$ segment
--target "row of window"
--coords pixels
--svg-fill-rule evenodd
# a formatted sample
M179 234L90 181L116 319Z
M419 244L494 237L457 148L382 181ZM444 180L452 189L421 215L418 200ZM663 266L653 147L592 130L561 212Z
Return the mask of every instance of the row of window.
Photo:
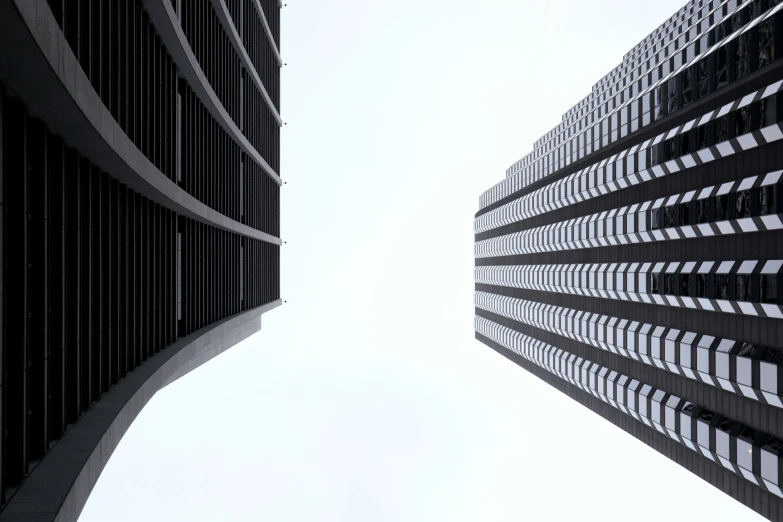
M779 274L709 274L653 273L648 275L650 293L654 294L748 302L775 304L783 304L781 297L778 292Z
M781 42L774 37L782 18L778 15L766 20L701 59L695 64L644 96L600 123L601 129L592 133L593 148L589 147L590 139L580 141L579 149L594 151L640 128L638 114L642 113L641 127L646 125L740 79L754 71L765 67L779 56ZM742 9L702 36L684 51L663 62L660 68L655 68L640 81L639 90L643 89L690 61L767 11L778 2L755 0L748 8ZM615 98L605 112L623 103L623 98L630 99L632 91L623 91ZM596 115L588 115L585 120L577 122L577 128L587 128L594 119L602 117L600 108ZM641 70L646 71L649 65L644 65ZM576 134L574 129L569 134Z
M558 376L596 394L601 399L627 414L696 451L698 447L722 460L721 464L734 471L727 463L732 463L775 485L780 485L783 473L780 459L783 454L783 441L778 437L654 387L561 349L548 345L481 317L476 317L476 331ZM777 486L772 491L779 496L783 496ZM752 483L759 484L754 478Z
M565 134L574 135L582 128L588 129L573 139L565 140L550 152L528 163L526 178L538 179L592 153L654 121L674 112L700 98L767 66L779 57L782 51L783 41L774 35L781 33L780 26L783 22L783 14L778 13L702 58L692 66L596 125L591 127L593 118L592 114L581 120ZM679 53L665 62L640 80L641 89L695 58L702 51L699 47L725 37L724 32L738 24L744 27L752 14L754 18L767 12L775 2L756 0L754 9L743 9L689 47L685 53ZM631 87L619 95L612 105L622 104L623 96L627 99L633 95L635 87Z
M725 141L769 126L783 120L783 105L780 92L755 102L735 111L729 113L703 125L694 128L648 148L647 158L640 159L640 164L644 162L652 166L698 151Z
M783 182L772 184L667 206L639 213L627 212L627 207L614 217L599 219L597 214L586 217L581 224L573 220L476 241L476 257L488 257L494 255L512 255L530 253L532 247L561 246L557 249L581 247L562 244L580 240L595 239L645 231L688 226L783 213L783 197L779 196L783 190ZM743 227L744 231L757 230L755 224L751 228ZM665 235L661 240L669 239Z
M783 182L775 185L769 185L696 200L686 203L677 204L650 211L650 228L653 230L746 218L783 213L783 200L778 196L783 188Z
M477 266L474 272L475 282L496 285L583 294L590 293L608 298L627 299L622 295L614 297L608 293L614 291L645 294L653 294L761 303L777 305L783 304L778 289L780 275L771 273L753 274L712 274L696 272L698 266L713 262L695 263L686 263L692 267L683 273L668 273L655 271L651 272L637 272L640 263L622 263L616 273L616 264L556 265L524 265L529 270L520 270L520 266ZM727 272L740 261L728 261L720 264L721 270ZM775 261L759 261L752 263L766 267L772 262L774 268Z
M585 169L559 181L537 190L500 208L489 212L477 218L477 233L492 227L507 214L519 214L519 210L541 209L547 203L554 203L568 197L625 177L652 167L728 140L746 135L750 132L783 121L783 91L766 97L666 140L661 140L623 158L610 162L593 170ZM483 204L511 190L520 188L518 178L510 178L508 182L503 182L482 196Z
M633 322L620 318L561 307L551 307L544 312L538 302L514 298L510 299L484 292L476 292L476 307L511 318L534 327L552 332L565 337L576 338L591 346L629 357L674 373L680 370L686 376L714 386L719 384L713 379L705 379L703 375L714 377L779 396L783 391L783 353L781 349L759 344L731 340L645 323ZM744 393L738 388L731 388L736 393Z

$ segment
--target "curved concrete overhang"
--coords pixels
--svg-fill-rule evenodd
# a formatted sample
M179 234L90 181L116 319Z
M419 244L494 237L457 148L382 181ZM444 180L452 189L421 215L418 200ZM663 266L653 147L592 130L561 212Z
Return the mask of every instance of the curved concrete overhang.
M252 0L260 16L264 26L266 33L267 37L271 44L273 50L277 58L279 64L282 64L282 59L278 48L264 12L259 0ZM278 2L278 8L282 8L283 6L282 2ZM224 0L217 0L222 2Z
M278 63L282 64L282 59L278 48L262 7L259 0L254 0L254 4L260 16L266 31L266 34L271 44L273 50L277 58ZM283 8L283 3L278 1L278 8Z
M180 74L186 79L189 85L210 113L220 125L250 157L260 165L277 183L282 184L279 176L247 139L227 112L212 88L190 47L178 21L176 14L168 0L141 0L164 45L179 69ZM282 121L278 112L265 89L263 84L259 84L260 91L280 127Z
M211 0L214 9L233 46L238 53L243 64L250 73L257 85L265 89L258 73L249 57L241 39L225 4L224 0ZM270 41L278 62L278 66L282 64L281 58L271 37L271 34L262 13L261 15L267 31L267 37Z
M0 54L0 77L53 132L67 138L67 142L96 165L138 193L182 215L225 230L270 243L279 245L283 242L276 237L247 226L214 210L187 193L156 168L128 137L104 105L83 71L52 14L45 0L0 0L0 34L3 38L4 52Z
M250 310L216 323L183 338L162 350L143 363L111 389L71 427L38 464L13 495L0 513L0 522L76 522L104 467L130 425L157 391L260 330L262 314L281 305L279 300L267 305Z

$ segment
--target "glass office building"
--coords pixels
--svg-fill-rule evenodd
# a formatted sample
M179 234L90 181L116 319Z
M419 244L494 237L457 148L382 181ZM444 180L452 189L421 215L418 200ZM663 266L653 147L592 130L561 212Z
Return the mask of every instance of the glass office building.
M591 93L563 115L562 121L534 144L533 151L511 166L503 180L482 194L475 220L475 336L479 340L767 518L783 520L783 291L781 277L783 254L783 6L782 0L692 0L627 53L620 64L593 86Z
M0 191L2 247L0 371L0 520L75 521L109 456L134 418L156 391L260 329L262 314L280 305L280 6L277 0L0 0Z

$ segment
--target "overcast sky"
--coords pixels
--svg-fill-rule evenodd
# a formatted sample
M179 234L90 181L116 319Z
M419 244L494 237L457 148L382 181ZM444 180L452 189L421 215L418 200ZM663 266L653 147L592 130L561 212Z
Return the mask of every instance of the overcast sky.
M106 467L82 515L81 522L172 521L205 522L553 521L762 520L749 510L473 339L472 222L481 192L502 179L506 168L525 154L633 46L678 9L685 0L417 0L289 0L282 17L283 56L282 111L285 122L282 141L283 217L282 293L288 303L264 316L264 330L157 394L134 423Z

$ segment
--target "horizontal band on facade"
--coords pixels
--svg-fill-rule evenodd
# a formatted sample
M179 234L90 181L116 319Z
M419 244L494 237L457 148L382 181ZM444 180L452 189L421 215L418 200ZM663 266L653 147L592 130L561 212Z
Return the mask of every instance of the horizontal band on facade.
M648 303L657 305L702 310L711 312L783 319L783 300L779 299L776 286L783 260L733 260L729 261L693 261L539 265L531 265L508 267L479 267L475 269L475 282L567 294L582 295L605 299ZM764 287L760 293L758 287L751 287L751 280ZM764 295L765 291L772 294L771 299ZM682 281L688 281L681 289ZM736 296L734 292L735 283L737 287Z
M587 408L699 477L729 494L748 507L773 520L778 520L778 514L783 514L783 501L771 493L747 486L746 480L725 468L699 455L683 445L629 416L596 397L560 378L480 333L476 331L475 339L575 401L579 404Z
M674 194L703 189L707 186L731 182L753 175L764 176L769 173L783 169L783 139L690 168L681 175L665 176L629 186L619 191L610 192L579 201L551 212L545 212L482 232L476 233L474 237L477 242L538 227L553 225L565 220L579 219L592 214L599 214L606 211L624 206L629 206L655 198L666 198Z
M576 249L706 237L778 230L782 228L783 203L776 195L783 192L782 170L763 175L754 176L664 197L554 223L475 242L474 253L477 258L572 250Z
M776 195L783 192L782 170L697 189L602 212L532 228L475 242L475 257L485 257L578 249L613 245L704 237L776 230L783 228L783 203Z
M281 178L248 140L230 116L212 88L194 54L181 28L177 22L177 16L168 0L142 0L145 7L166 48L176 64L180 72L209 112L226 132L230 135L246 154L262 167L270 177L274 179L278 184L282 184ZM282 121L278 112L265 89L261 83L260 90L270 110L280 126Z
M775 434L783 434L783 411L777 408L770 408L761 403L726 390L674 374L656 366L647 365L640 361L594 347L579 340L559 335L477 307L474 316L499 325L534 339L562 349L576 356L591 360L657 388L663 388L683 398L699 403L712 410L730 412L732 417L765 431Z
M691 331L682 331L651 323L633 322L620 318L491 294L476 292L475 308L513 320L519 323L578 341L588 346L623 356L689 379L731 392L779 408L783 408L783 349L710 336ZM563 347L561 342L557 340L556 345Z
M641 259L657 262L692 261L704 261L737 258L739 251L744 256L755 259L783 258L783 230L767 230L722 234L700 237L686 237L657 241L632 241L628 239L623 243L604 246L587 246L566 250L503 255L488 257L476 257L475 262L476 267L497 266L521 266L545 264L636 262ZM651 233L638 234L638 235L653 238ZM629 235L636 240L637 234Z
M476 219L474 228L477 233L483 232L527 218L567 207L581 201L598 197L659 178L691 169L730 156L760 147L783 139L783 100L778 94L783 88L783 79L702 116L644 143L625 150L618 155L586 168ZM734 135L735 131L715 126L711 123L718 118L726 125L729 116L753 103L757 112L762 103L774 109L772 122L765 121L765 125L747 129ZM675 139L678 154L670 158L658 153L668 144L672 145ZM688 150L680 155L680 139L684 136L694 135L693 145L688 140ZM694 136L700 136L704 143L699 144Z
M125 433L142 409L157 391L260 330L262 314L281 305L282 301L278 300L239 314L206 327L180 339L143 363L104 395L100 400L100 407L90 409L68 430L19 487L0 513L0 522L15 521L27 517L42 522L76 522L103 469Z
M41 0L16 1L0 4L0 30L12 51L0 53L0 75L5 83L16 92L30 109L55 133L66 138L67 143L103 170L136 192L182 215L213 226L251 238L278 245L283 244L280 239L233 220L209 207L183 190L156 168L129 139L104 105L86 76L45 2Z
M769 346L783 346L783 332L778 319L736 314L711 312L706 310L668 306L661 306L649 303L598 298L581 295L560 293L480 283L475 283L476 292L484 292L552 305L582 310L587 312L619 317L630 321L649 322L685 331L697 331L702 334L731 339L739 339L749 342Z

